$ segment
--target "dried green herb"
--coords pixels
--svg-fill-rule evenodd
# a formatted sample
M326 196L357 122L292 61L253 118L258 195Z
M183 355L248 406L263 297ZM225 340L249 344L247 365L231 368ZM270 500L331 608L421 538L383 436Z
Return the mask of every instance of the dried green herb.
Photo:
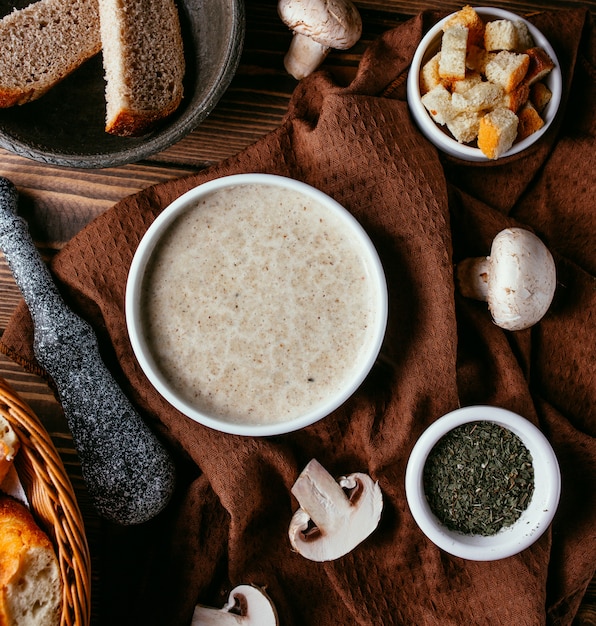
M534 473L531 454L518 436L500 425L486 421L477 421L464 424L447 433L432 449L425 464L423 479L426 497L433 512L447 528L466 534L493 535L504 527L513 524L528 506L534 490Z

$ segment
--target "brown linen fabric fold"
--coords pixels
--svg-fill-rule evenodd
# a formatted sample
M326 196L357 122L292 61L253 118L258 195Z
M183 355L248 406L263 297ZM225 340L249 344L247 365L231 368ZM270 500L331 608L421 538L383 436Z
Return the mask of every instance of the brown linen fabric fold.
M167 510L154 521L134 529L106 526L101 561L103 624L188 625L196 602L221 608L232 586L246 582L267 588L284 626L389 625L571 625L596 564L594 481L596 465L596 373L595 44L589 13L575 10L537 14L531 18L553 43L563 67L566 99L559 126L526 154L487 164L463 163L437 154L411 122L405 100L405 76L416 45L437 16L425 13L387 32L367 50L352 85L341 87L322 71L299 83L281 127L235 157L197 175L155 186L121 201L76 236L55 258L52 269L68 301L95 325L107 361L144 416L174 452L180 475L178 491ZM143 375L131 352L123 311L127 271L139 240L157 214L181 192L215 177L242 172L268 172L301 179L333 196L356 216L374 240L386 270L390 294L390 322L381 358L360 390L332 415L301 431L282 436L254 439L214 432L182 416L158 396ZM404 473L410 450L423 429L449 410L472 404L493 404L516 411L538 425L553 443L564 476L561 504L551 529L533 546L517 556L494 562L472 562L450 556L432 545L416 527L405 500ZM462 299L454 287L453 264L464 257L486 255L496 232L515 223L536 231L550 247L557 263L558 287L555 302L541 324L514 334L495 327L484 304ZM385 505L379 528L351 553L331 563L312 563L291 551L286 531L297 504L289 491L302 468L314 456L335 476L363 470L381 483ZM22 305L2 338L2 349L29 367L36 366L31 351L31 323Z

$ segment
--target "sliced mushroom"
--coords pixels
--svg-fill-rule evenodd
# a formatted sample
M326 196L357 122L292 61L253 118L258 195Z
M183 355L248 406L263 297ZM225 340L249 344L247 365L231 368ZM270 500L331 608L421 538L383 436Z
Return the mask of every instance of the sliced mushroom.
M546 313L553 299L556 286L556 270L553 258L549 250L536 235L523 228L509 228L498 233L491 246L490 256L466 259L456 266L456 280L460 291L463 296L487 302L494 322L501 328L514 331L527 328L537 323Z
M263 590L253 585L239 585L230 592L228 602L220 609L213 608L197 605L194 611L191 626L278 626L278 617L274 606L271 600Z
M305 558L318 562L334 560L348 553L369 536L376 528L379 522L383 505L381 488L365 473L354 473L340 478L337 482L317 460L313 459L307 465L299 476L291 490L301 506L292 517L289 529L289 536L292 547Z
M293 77L299 80L309 75L323 62L330 49L348 49L358 41L362 33L362 19L356 7L350 0L278 0L278 13L281 19L294 33L290 47L284 59L285 68Z

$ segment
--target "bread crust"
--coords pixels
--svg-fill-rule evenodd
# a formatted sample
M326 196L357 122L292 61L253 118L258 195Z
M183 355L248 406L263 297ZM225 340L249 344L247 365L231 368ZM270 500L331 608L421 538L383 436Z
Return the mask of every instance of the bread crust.
M60 625L62 592L59 566L53 546L48 537L38 526L29 510L21 503L8 495L0 495L0 624L10 626L56 626Z
M13 11L0 20L0 39L3 43L0 53L0 107L5 108L26 103L40 97L89 59L100 51L101 45L99 34L99 14L96 0L39 0L22 9ZM60 54L56 54L56 43L61 41Z
M170 106L166 109L150 111L134 111L125 109L121 109L116 116L106 122L105 130L109 133L120 136L139 136L150 131L162 120L167 118L177 109L180 104L182 99L182 94L176 100L172 101Z
M138 136L151 131L162 120L170 116L179 106L182 100L185 65L184 51L178 10L173 0L99 0L99 8L104 67L106 80L106 114L105 131L111 134L126 136Z

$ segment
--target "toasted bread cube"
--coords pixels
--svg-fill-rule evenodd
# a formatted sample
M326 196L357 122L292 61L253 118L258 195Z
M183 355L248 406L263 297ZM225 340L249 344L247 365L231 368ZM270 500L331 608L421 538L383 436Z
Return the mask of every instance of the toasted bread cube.
M504 95L503 90L500 86L486 81L482 81L471 87L463 93L452 93L452 106L458 112L466 111L471 112L488 110L500 104Z
M447 121L447 127L455 139L460 143L469 143L475 140L478 134L480 121L482 114L478 112L472 112L464 111Z
M526 23L521 20L515 20L513 23L516 30L517 42L516 50L519 52L522 52L534 46L534 41Z
M439 64L441 52L439 51L428 61L421 67L420 82L420 88L421 94L427 93L442 82L439 72Z
M512 147L517 135L518 121L517 115L507 108L500 107L484 115L480 120L478 132L478 146L483 153L490 159L497 159Z
M518 115L519 122L517 136L518 140L524 139L532 134L544 126L544 121L530 101L529 101L519 110Z
M552 71L554 67L554 63L546 51L539 47L535 47L526 50L525 53L529 58L529 64L525 79L528 83L530 85L540 81Z
M454 25L462 25L468 29L468 45L478 45L482 44L484 37L484 32L485 26L483 21L472 6L466 5L447 20L443 27L444 31Z
M493 53L489 53L481 46L472 45L468 47L466 62L467 69L477 72L481 74L485 74L486 65Z
M464 79L456 81L451 84L451 89L452 93L458 93L462 94L469 90L472 87L476 85L482 81L482 77L481 74L475 71L471 71L466 73L466 77Z
M530 94L530 88L526 81L524 80L514 89L510 92L503 95L502 105L508 108L514 112L516 112L528 101Z
M435 122L441 125L445 125L447 121L455 115L451 101L451 93L446 89L444 85L440 84L420 98L423 104Z
M468 29L461 25L456 25L447 29L443 34L441 48L441 55L439 65L439 73L442 79L448 81L460 80L465 78L466 66L466 58L468 35Z
M508 51L501 51L492 57L488 62L485 69L486 77L489 81L499 85L507 92L512 92L524 78L527 72L529 65L529 56L525 54Z
M484 48L488 51L516 50L518 42L517 30L513 22L507 19L499 19L486 24L484 36Z
M552 93L548 87L543 82L539 82L533 84L530 88L530 99L537 111L541 114L544 110L551 99Z

